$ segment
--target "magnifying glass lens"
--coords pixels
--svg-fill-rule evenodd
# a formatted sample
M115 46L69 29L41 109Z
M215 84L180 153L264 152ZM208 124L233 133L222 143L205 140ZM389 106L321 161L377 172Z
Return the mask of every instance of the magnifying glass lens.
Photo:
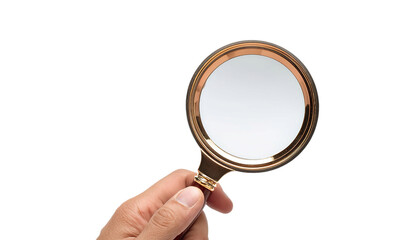
M264 159L280 152L293 142L302 127L305 111L305 105L303 93L298 81L291 71L281 63L269 57L258 55L243 55L228 60L215 69L208 78L202 90L199 109L203 126L209 137L216 145L226 152L240 158L252 160Z

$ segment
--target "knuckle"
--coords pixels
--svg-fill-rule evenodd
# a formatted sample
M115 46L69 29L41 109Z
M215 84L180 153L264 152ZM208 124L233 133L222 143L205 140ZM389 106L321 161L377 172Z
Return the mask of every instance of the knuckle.
M133 208L134 208L133 203L132 205L129 201L125 202L117 208L114 215L116 219L116 220L122 224L130 226L137 221L136 220L136 215Z
M132 205L129 201L127 201L123 203L116 209L116 214L124 216L125 215L131 211Z
M161 229L167 229L172 227L176 221L176 216L173 210L169 208L165 207L160 208L151 219L151 224L152 224Z

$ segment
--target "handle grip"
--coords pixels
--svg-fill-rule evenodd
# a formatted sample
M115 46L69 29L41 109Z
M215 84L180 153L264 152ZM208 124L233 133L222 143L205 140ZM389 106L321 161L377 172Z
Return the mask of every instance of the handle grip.
M194 219L191 223L181 234L177 236L174 240L182 240L186 233L189 231L193 224L194 224L201 213L202 210L207 202L207 200L212 192L208 189L204 187L197 183L198 182L193 181L192 186L199 188L203 193L204 197L204 204L200 212Z

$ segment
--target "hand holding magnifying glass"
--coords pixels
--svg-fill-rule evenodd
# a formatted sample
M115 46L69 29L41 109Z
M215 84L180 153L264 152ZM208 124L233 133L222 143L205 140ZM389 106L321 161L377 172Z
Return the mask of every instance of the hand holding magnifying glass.
M318 97L314 83L308 71L298 59L285 49L270 43L258 41L244 41L231 44L221 48L206 58L196 71L191 81L187 95L187 115L189 125L194 137L201 149L202 159L196 176L191 175L184 183L190 183L197 188L188 188L181 191L189 190L191 194L199 189L203 192L191 208L197 213L201 210L207 200L210 206L222 212L231 210L232 204L220 188L216 188L217 183L223 175L231 171L254 172L268 171L280 167L294 159L305 147L313 135L318 117ZM188 232L200 215L193 220L190 215L172 231L162 233L163 229L146 227L153 226L153 219L159 218L161 223L168 219L180 217L168 210L166 216L159 210L167 204L174 203L173 207L182 207L182 192L175 193L177 188L167 191L166 197L155 200L146 200L150 204L156 204L153 211L149 209L146 212L140 208L134 208L134 219L144 223L132 228L138 232L131 232L130 235L138 238L156 236L160 234L158 239L171 239L174 233L184 231L174 239L182 239ZM165 189L172 186L167 180L167 184L156 184ZM118 218L117 210L117 221L127 222L126 216ZM104 230L110 229L107 224ZM184 206L189 206L187 201ZM190 222L190 226L184 226ZM276 183L272 183L274 188Z
M127 239L148 240L152 239L159 240L164 240L173 239L189 225L196 216L199 216L194 224L186 236L187 239L207 239L208 233L208 226L206 217L203 211L200 215L204 202L204 197L200 190L194 187L187 187L192 184L195 173L185 170L176 170L156 183L144 192L132 198L125 202L120 206L106 225L102 230L98 240L120 240ZM215 210L224 213L229 213L232 209L232 203L219 185L208 199L207 205Z

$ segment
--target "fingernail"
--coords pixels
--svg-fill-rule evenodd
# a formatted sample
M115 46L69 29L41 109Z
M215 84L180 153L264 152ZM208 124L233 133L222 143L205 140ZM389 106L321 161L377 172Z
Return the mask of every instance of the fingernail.
M198 188L194 187L188 187L186 188L180 192L176 198L177 201L183 205L189 208L193 207L196 204L200 197L201 193L201 192Z

